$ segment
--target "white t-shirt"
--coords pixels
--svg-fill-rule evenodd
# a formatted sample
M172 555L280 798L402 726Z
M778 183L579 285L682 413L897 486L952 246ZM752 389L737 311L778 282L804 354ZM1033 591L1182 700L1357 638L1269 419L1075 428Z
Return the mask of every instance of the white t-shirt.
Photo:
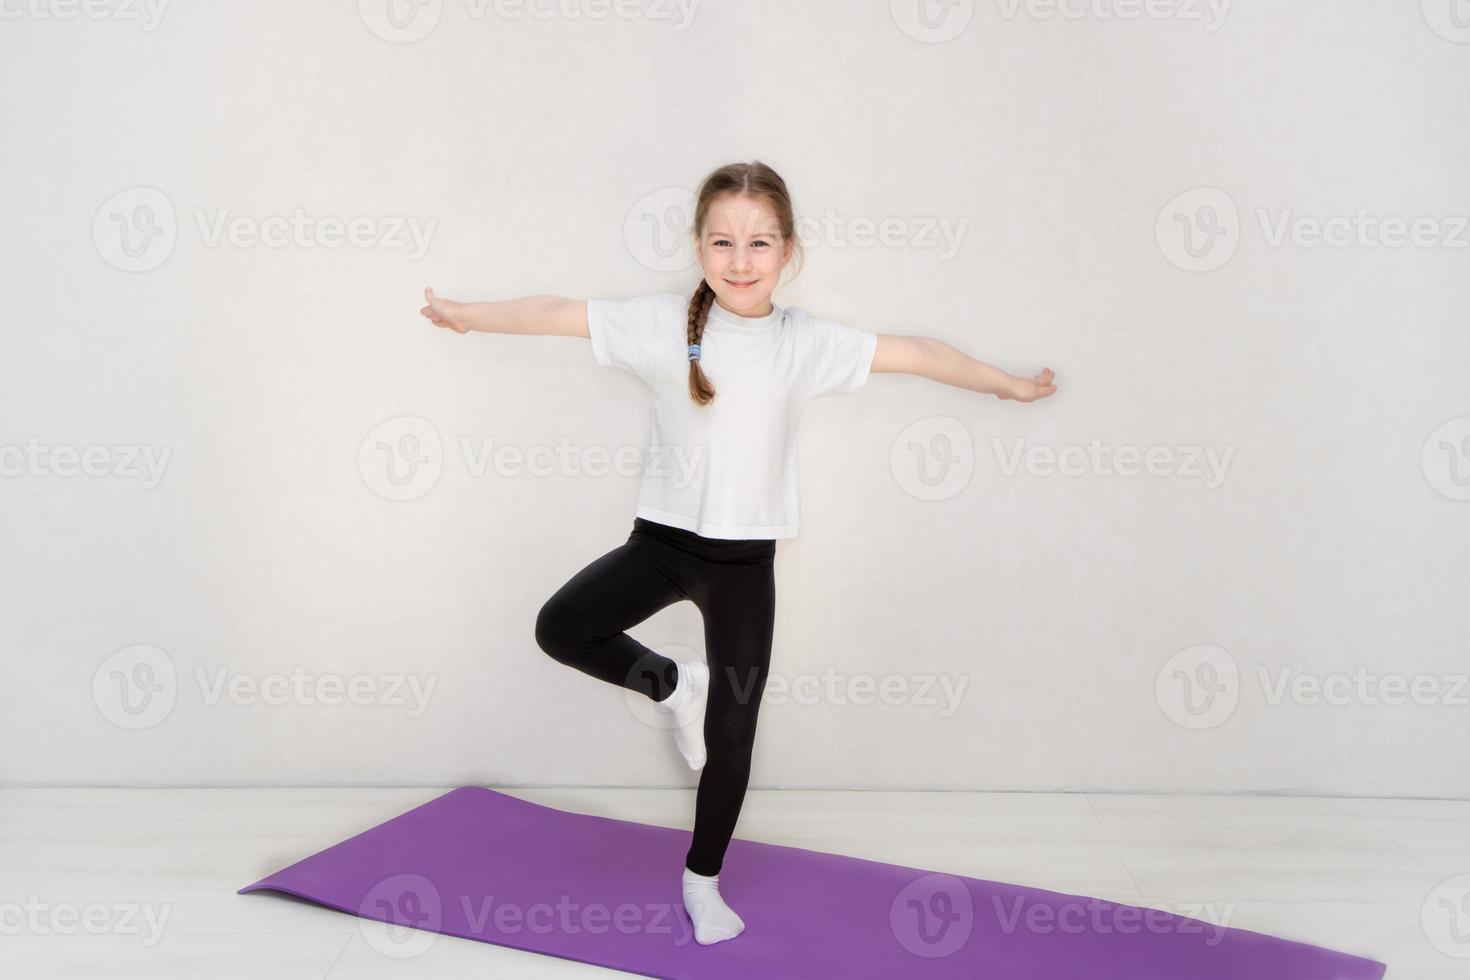
M878 335L777 304L765 317L739 317L713 302L701 341L700 364L717 393L711 403L701 407L690 396L687 332L688 296L669 293L621 300L588 300L587 313L592 350L599 364L628 371L643 379L654 395L652 421L636 516L718 539L770 539L796 536L799 522L797 426L806 404L814 397L858 390L868 379Z

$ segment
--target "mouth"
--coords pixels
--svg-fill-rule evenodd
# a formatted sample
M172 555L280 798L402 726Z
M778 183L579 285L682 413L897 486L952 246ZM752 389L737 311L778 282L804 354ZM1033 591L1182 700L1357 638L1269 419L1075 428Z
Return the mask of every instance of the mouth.
M734 288L739 289L749 288L751 286L755 284L756 280L744 281L733 281L726 278L725 282Z

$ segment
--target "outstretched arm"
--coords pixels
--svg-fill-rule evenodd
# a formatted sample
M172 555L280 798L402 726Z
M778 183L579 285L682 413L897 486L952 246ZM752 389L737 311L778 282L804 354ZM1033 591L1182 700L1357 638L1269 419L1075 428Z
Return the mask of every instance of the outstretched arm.
M1007 399L1029 402L1053 394L1056 390L1051 369L1046 368L1030 378L1017 377L967 355L947 343L929 337L879 334L870 372L908 373L954 386Z
M437 326L444 327L460 333L471 331L589 337L585 300L564 298L552 295L537 295L501 301L461 303L437 296L430 287L424 293L427 304L419 311Z

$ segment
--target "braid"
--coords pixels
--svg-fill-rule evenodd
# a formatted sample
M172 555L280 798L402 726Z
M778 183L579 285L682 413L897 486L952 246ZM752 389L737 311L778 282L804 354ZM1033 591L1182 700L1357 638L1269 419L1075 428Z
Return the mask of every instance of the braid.
M705 279L701 278L699 285L691 298L688 310L687 342L690 346L700 344L715 296L714 290ZM713 400L715 389L702 370L699 360L690 360L689 365L689 388L692 399L700 405L706 405Z

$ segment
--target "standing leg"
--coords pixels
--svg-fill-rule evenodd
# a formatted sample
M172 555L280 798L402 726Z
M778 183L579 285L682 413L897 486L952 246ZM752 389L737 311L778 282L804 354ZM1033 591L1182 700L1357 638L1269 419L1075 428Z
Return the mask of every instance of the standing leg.
M775 586L772 566L732 566L700 596L710 680L704 731L707 757L697 792L695 830L685 866L701 875L718 875L742 805L749 779L759 709L769 669L774 623Z
M768 673L773 633L775 588L772 565L729 565L702 583L696 598L703 614L710 682L704 732L708 757L697 790L695 823L691 847L687 853L683 883L685 905L695 926L696 938L702 945L734 938L744 929L744 922L718 895L718 876L741 809L748 784L759 708Z
M677 676L676 663L627 635L625 630L687 596L671 577L655 545L637 537L594 560L572 577L540 608L535 627L535 640L544 651L558 661L604 681L645 694L656 701L664 701L673 691Z

